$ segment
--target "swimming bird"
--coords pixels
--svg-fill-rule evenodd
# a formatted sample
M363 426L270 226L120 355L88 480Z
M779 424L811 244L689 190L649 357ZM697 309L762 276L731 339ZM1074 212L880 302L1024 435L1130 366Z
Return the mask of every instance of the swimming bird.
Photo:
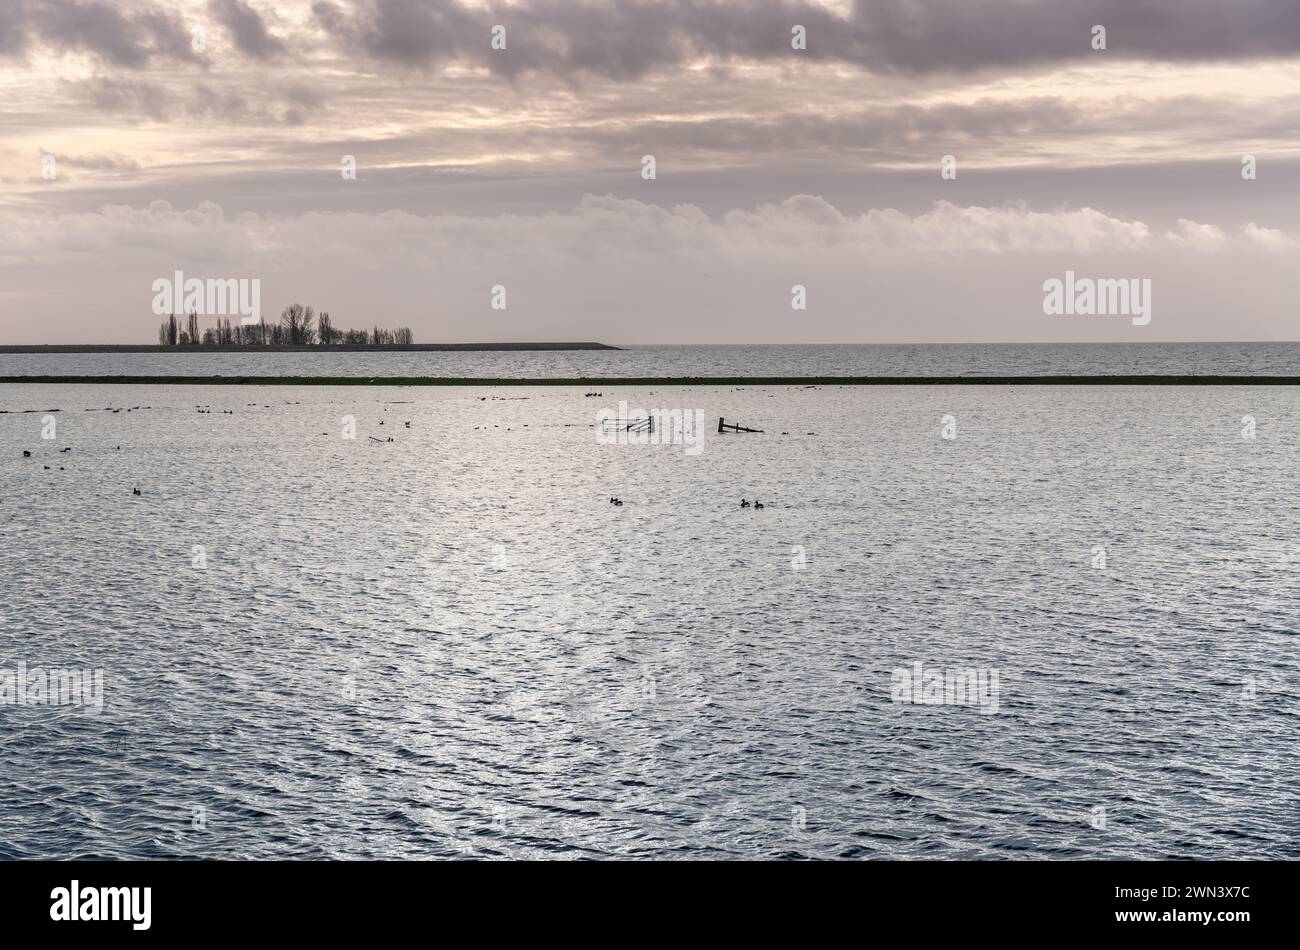
M22 454L24 458L30 458L32 453L28 450L24 450Z
M741 501L741 507L744 508L750 507L750 502L742 498Z
M137 488L133 488L133 495L138 496L142 495L141 491Z
M762 509L765 507L761 502L755 501L754 506L755 510Z

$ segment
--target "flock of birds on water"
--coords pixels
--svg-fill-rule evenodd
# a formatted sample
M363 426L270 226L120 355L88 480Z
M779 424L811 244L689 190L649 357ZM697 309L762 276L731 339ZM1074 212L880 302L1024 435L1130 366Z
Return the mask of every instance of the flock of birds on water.
M766 506L761 502L755 499L752 503L743 497L740 501L740 508L752 508L756 510L762 510ZM619 507L624 506L624 501L612 495L608 500L612 506ZM211 408L196 407L199 414L208 414L212 412ZM142 496L142 491L137 487L132 487L132 496ZM29 450L22 450L22 458L31 458L33 453ZM58 450L62 453L72 452L71 446ZM585 396L600 396L600 393L586 393ZM223 414L234 414L232 410L222 410ZM404 426L409 429L412 423L405 420ZM50 470L51 465L45 465L43 469ZM121 409L110 409L109 411L117 412ZM117 445L116 450L120 451L121 446ZM60 471L64 470L64 466L59 466ZM379 421L379 425L384 425L383 421ZM381 441L372 437L372 441ZM389 437L388 442L395 441ZM137 409L142 407L133 407Z
M740 508L749 508L751 507L757 510L765 509L765 505L761 502L756 500L751 502L743 498L740 501ZM617 497L611 496L608 502L614 506L623 506L624 502Z

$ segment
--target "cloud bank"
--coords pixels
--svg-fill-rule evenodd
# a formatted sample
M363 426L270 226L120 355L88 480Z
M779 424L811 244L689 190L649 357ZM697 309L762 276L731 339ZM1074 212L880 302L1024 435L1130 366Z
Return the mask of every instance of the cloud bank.
M1038 210L1015 204L999 207L961 206L942 200L918 215L887 208L847 214L816 195L797 195L772 204L710 216L694 205L669 206L589 194L568 212L527 215L417 215L401 212L228 217L216 203L180 210L164 202L13 223L0 230L0 272L40 275L49 286L113 287L106 297L114 309L133 299L135 315L119 341L144 340L152 333L151 282L178 269L196 277L261 278L265 306L273 313L294 299L312 303L359 325L414 311L409 320L420 340L592 338L623 342L668 342L688 331L717 343L741 337L756 342L781 342L802 333L823 341L892 342L1005 339L1008 326L1024 339L1091 339L1117 330L1097 322L1046 320L1040 311L1042 281L1069 268L1085 273L1154 279L1160 304L1149 339L1197 336L1221 291L1202 282L1209 265L1230 267L1243 278L1233 303L1244 338L1277 338L1278 329L1266 304L1287 272L1293 286L1300 249L1290 235L1249 222L1225 227L1185 220L1165 232L1090 208ZM98 339L94 301L79 301L77 308L52 307L41 318L68 339ZM805 285L810 303L806 314L789 309L793 285ZM498 284L508 289L507 310L491 311L488 292ZM25 306L46 307L40 279ZM20 342L16 327L5 327L6 342Z

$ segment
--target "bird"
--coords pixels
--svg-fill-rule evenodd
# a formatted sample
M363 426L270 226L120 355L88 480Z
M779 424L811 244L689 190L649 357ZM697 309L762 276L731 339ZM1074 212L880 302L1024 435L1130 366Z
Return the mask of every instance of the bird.
M762 509L765 507L761 502L755 501L754 506L755 509Z
M32 453L28 450L24 450L22 454L24 458L30 458Z
M750 502L742 498L741 501L741 507L743 508L750 507Z
M624 502L621 500L617 500L617 498L614 502L615 506L623 506Z
M133 488L133 495L138 496L142 495L141 491L137 488Z

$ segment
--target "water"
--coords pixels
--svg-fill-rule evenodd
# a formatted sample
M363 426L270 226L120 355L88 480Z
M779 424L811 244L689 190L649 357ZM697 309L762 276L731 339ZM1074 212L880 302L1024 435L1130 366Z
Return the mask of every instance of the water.
M443 376L461 378L495 378L693 376L927 376L1101 374L1215 374L1300 375L1300 343L1211 343L1203 344L866 345L716 346L639 346L618 350L537 352L347 352L320 350L314 352L17 354L0 352L0 376L59 375Z
M607 387L594 399L583 388L155 387L0 385L0 664L104 670L104 709L0 705L0 857L362 858L478 857L1296 858L1300 799L1296 469L1300 394L1290 388L990 387ZM764 435L708 435L701 447L599 444L594 413L621 400L647 408L695 409L765 429ZM913 665L998 673L997 707L894 703L891 676ZM57 438L41 440L43 411L56 408ZM356 440L341 437L347 415L356 417ZM944 415L954 416L955 439L941 438Z

